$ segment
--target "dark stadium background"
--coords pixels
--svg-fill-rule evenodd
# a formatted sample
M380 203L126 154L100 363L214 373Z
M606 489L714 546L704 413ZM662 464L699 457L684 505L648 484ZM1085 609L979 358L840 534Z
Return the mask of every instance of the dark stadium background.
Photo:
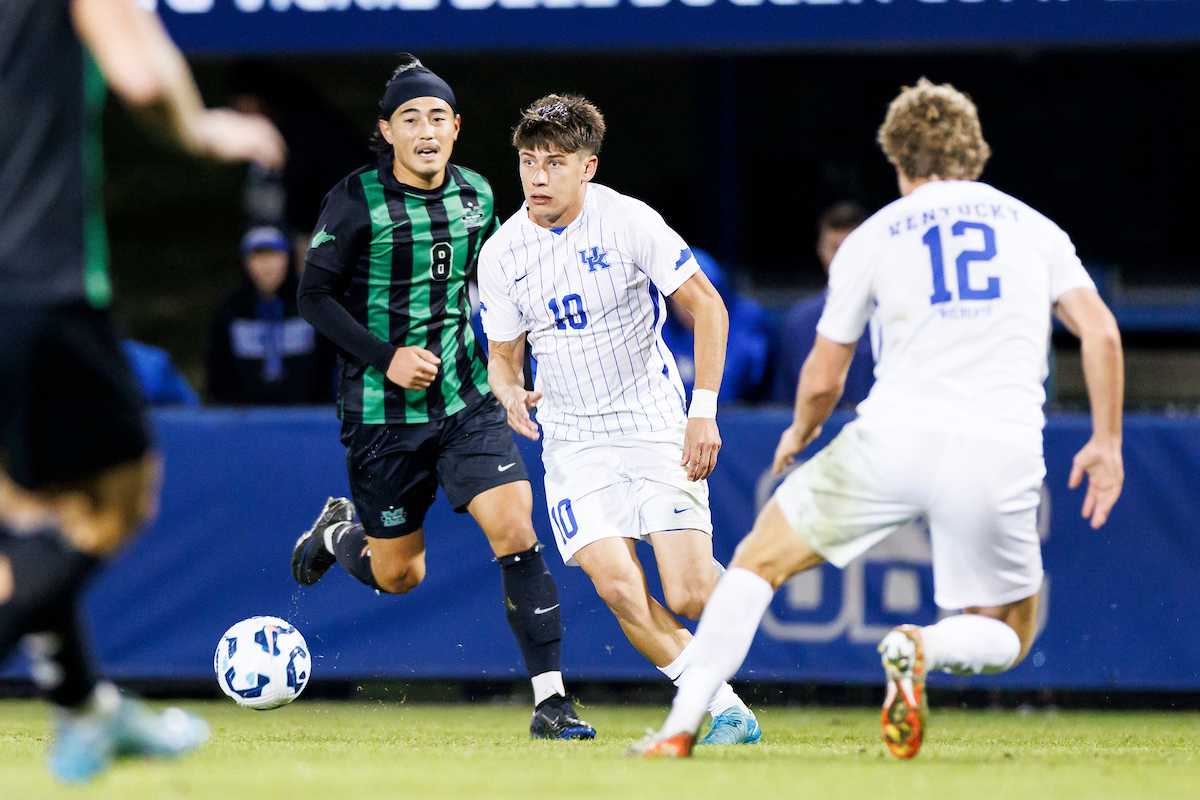
M520 205L520 190L507 137L520 108L546 92L581 92L599 104L610 123L598 180L649 202L692 243L708 249L735 272L740 288L775 308L821 286L822 272L813 252L815 218L827 204L857 198L872 210L896 198L894 175L873 141L889 98L921 76L953 83L976 98L993 155L982 179L1023 199L1063 225L1111 299L1139 302L1185 302L1200 299L1200 265L1195 242L1200 153L1196 145L1200 52L1193 48L1124 47L1081 49L1007 49L926 54L809 53L758 55L491 53L419 52L456 88L465 124L454 158L491 179L504 217ZM198 164L161 147L115 103L109 103L105 121L106 199L119 315L132 336L168 348L196 386L202 386L203 342L213 305L239 276L237 244L244 223L240 203L241 169ZM1194 386L1200 337L1187 332L1129 332L1131 406L1200 405L1200 385ZM373 127L378 94L395 58L379 56L290 56L271 60L315 85L322 99L352 118L366 135ZM191 61L208 103L226 102L232 59L205 57ZM1138 348L1168 363L1177 385L1164 393L1151 367L1139 389ZM1080 401L1077 369L1063 380L1063 400ZM1073 370L1070 337L1056 336L1063 371Z

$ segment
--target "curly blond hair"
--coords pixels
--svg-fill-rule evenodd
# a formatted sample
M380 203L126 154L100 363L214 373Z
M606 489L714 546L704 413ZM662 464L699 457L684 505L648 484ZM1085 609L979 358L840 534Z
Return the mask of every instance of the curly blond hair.
M934 176L944 179L974 180L978 178L991 154L991 149L983 137L976 106L968 95L947 84L935 85L923 76L914 87L904 87L899 95L890 103L886 117L877 134L877 140L888 160L910 180Z

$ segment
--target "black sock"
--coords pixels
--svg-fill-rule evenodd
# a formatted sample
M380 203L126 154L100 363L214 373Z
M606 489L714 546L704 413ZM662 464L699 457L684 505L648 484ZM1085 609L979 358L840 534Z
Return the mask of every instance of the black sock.
M53 613L67 602L73 602L78 589L98 563L97 559L74 550L53 533L41 533L25 536L16 536L0 530L0 554L8 563L13 583L10 596L5 603L0 595L0 660L10 653L24 634L46 629L47 613Z
M45 630L25 636L24 649L33 662L33 680L50 701L61 707L72 708L82 705L91 695L97 683L89 658L88 650L78 621L76 600L72 599L46 614Z
M19 537L0 531L0 551L12 575L12 591L6 602L0 602L0 661L4 658L26 634L46 633L41 649L50 657L46 667L40 669L41 683L53 702L68 706L76 705L87 697L96 684L79 631L75 607L80 588L98 563L97 559L75 550L51 532Z
M333 551L338 563L355 579L376 590L381 590L372 573L370 554L366 549L367 545L365 530L361 524L355 524L347 528L340 528L333 534L334 544Z
M561 671L561 651L562 623L556 586L541 554L542 547L540 543L527 551L499 557L501 569L507 619L521 649L529 674L533 676L552 671Z

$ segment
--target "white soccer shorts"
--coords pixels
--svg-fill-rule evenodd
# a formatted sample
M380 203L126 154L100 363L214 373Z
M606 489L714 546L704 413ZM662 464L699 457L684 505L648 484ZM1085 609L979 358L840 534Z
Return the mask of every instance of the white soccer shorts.
M1036 517L1045 470L1043 456L1006 443L925 429L865 426L858 421L848 424L830 444L786 478L773 495L785 518L814 551L836 566L842 567L915 517L926 516L930 527L936 604L945 609L997 606L1021 600L1039 592L1043 571Z
M712 534L707 481L688 481L686 468L680 465L686 425L680 425L658 432L625 435L581 442L546 439L543 448L547 505L556 542L566 566L578 566L573 555L586 545L604 538L648 539L650 533L693 529Z

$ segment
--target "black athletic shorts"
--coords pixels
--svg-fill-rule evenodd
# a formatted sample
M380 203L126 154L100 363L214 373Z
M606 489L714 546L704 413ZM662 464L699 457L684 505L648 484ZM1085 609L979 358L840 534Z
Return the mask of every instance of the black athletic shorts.
M113 329L108 312L94 309L82 303L55 307L0 307L0 458L8 475L19 485L31 491L68 489L113 467L142 457L151 444L140 391Z
M482 403L443 420L410 425L343 422L341 440L347 449L347 462L352 496L357 514L369 537L397 538L421 529L425 515L434 500L439 482L455 512L463 513L473 498L494 487L529 478L507 423L507 411L489 394Z

